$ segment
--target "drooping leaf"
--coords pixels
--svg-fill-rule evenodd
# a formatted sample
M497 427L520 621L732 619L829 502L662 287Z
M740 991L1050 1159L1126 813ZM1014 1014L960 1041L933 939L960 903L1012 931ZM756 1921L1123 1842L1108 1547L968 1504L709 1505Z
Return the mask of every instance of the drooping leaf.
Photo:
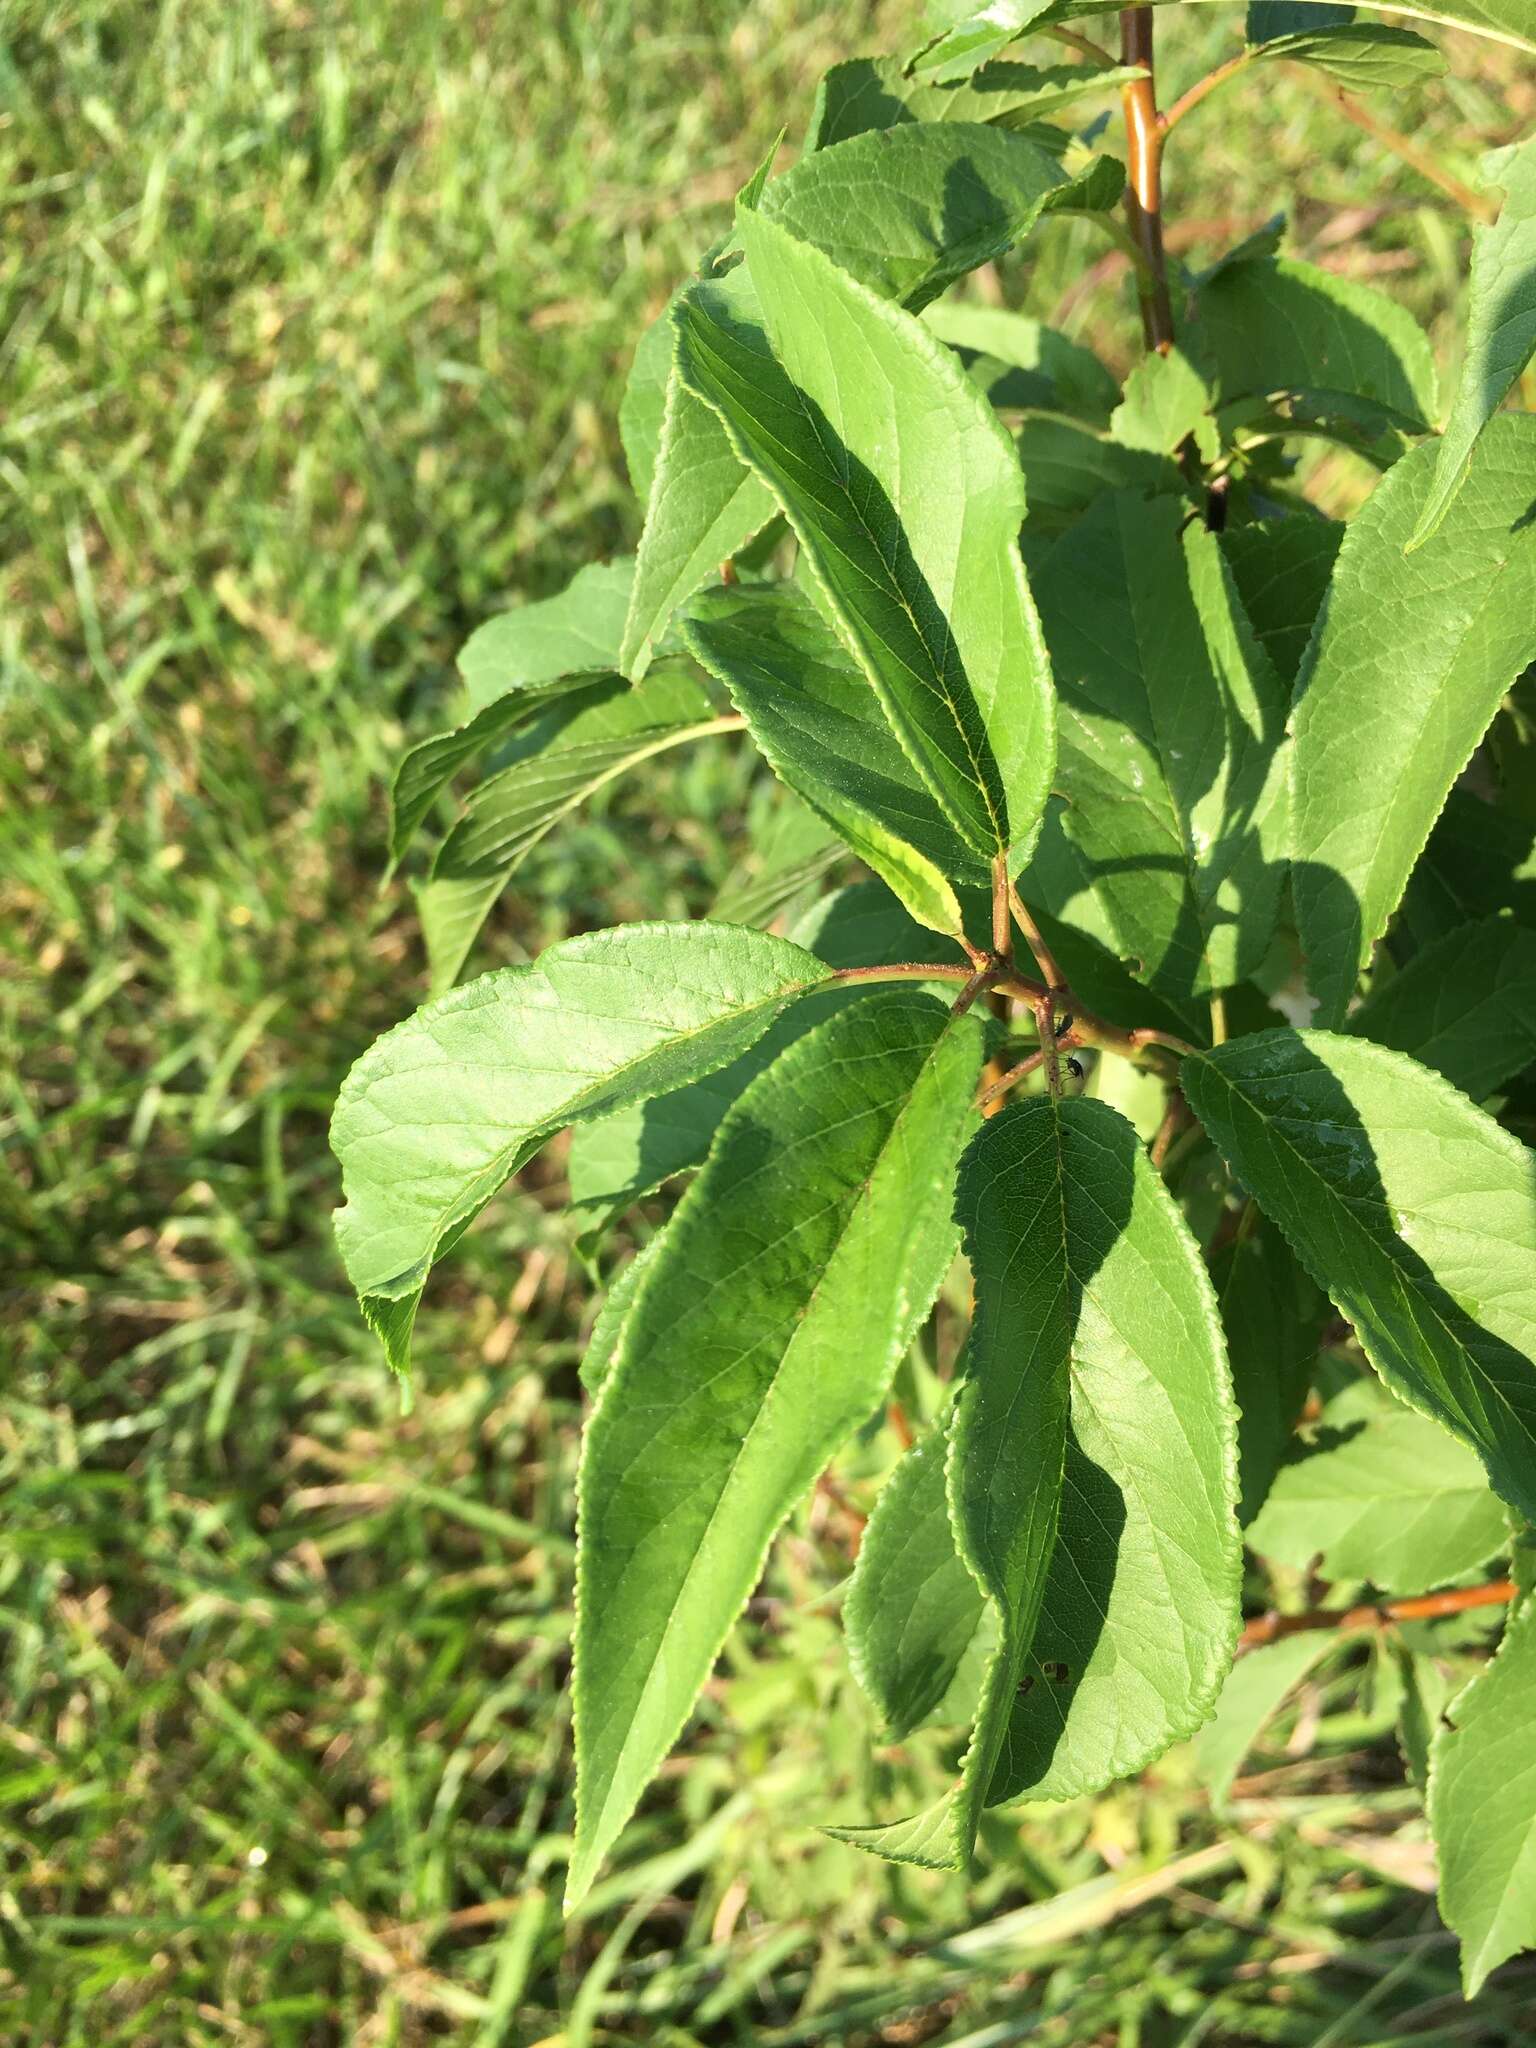
M959 838L983 864L999 850L1028 854L1050 786L1053 736L1046 656L1014 540L1024 510L1022 483L1005 434L954 361L921 325L881 302L820 254L760 216L742 214L738 226L764 305L767 331L739 323L710 287L700 287L683 305L679 361L691 388L720 409L738 449L771 484L794 527L833 615L872 687L871 717L883 716Z
M1272 59L1306 62L1327 73L1341 85L1356 91L1407 89L1445 73L1445 59L1434 44L1410 29L1359 22L1307 28L1262 39L1257 55L1262 62Z
M427 879L412 884L417 918L427 956L429 995L434 998L447 993L456 982L484 923L505 888L505 877L499 874L486 877Z
M1436 529L1465 478L1480 433L1505 400L1536 349L1536 141L1534 137L1484 156L1481 168L1484 186L1502 191L1503 199L1498 218L1491 226L1474 226L1466 348L1451 410L1437 454L1434 479L1408 543L1409 551L1419 548Z
M960 354L973 380L981 384L995 408L1059 410L1100 426L1105 425L1120 398L1119 388L1109 370L1090 349L1036 320L1009 310L945 299L924 308L924 323Z
M679 1086L726 1064L753 1043L790 1001L827 980L824 963L782 940L744 929L699 923L638 925L576 937L549 948L534 964L492 972L421 1009L370 1047L343 1082L331 1124L331 1144L341 1164L346 1205L336 1217L337 1238L350 1279L397 1368L404 1369L415 1307L433 1261L454 1243L510 1175L561 1126Z
M1211 1719L1198 1733L1195 1752L1199 1777L1208 1789L1212 1807L1218 1814L1228 1813L1231 1790L1242 1764L1264 1729L1302 1678L1338 1644L1325 1631L1294 1634L1257 1648L1238 1658L1229 1672Z
M1260 1509L1290 1444L1312 1380L1328 1302L1300 1265L1279 1233L1261 1219L1257 1228L1223 1246L1212 1258L1212 1276L1219 1301L1238 1412L1240 1522L1246 1529Z
M611 779L671 746L727 728L697 677L680 668L658 668L634 686L611 674L557 698L542 716L516 733L500 768L475 787L435 859L434 876L449 878L507 876L555 823Z
M1195 367L1180 350L1172 346L1165 352L1150 351L1139 360L1126 382L1124 397L1110 421L1114 438L1126 447L1173 456L1187 439L1195 444L1202 461L1214 461L1220 448L1211 410L1214 395Z
M1223 403L1251 394L1295 397L1305 418L1337 411L1378 425L1423 430L1436 413L1436 372L1430 345L1420 325L1400 304L1372 288L1293 259L1276 257L1224 264L1206 277L1196 296L1193 337L1209 360Z
M1003 254L1048 211L1107 207L1117 199L1123 178L1094 158L1074 177L1028 136L970 121L918 124L862 134L811 155L767 186L758 211L800 241L810 243L877 295L917 311L967 272Z
M1536 1180L1527 1150L1441 1078L1402 1055L1364 1040L1318 1031L1273 1030L1183 1059L1180 1080L1191 1106L1232 1167L1352 1325L1367 1357L1396 1395L1470 1444L1481 1458L1494 1488L1528 1517L1536 1510Z
M1058 787L1068 801L1062 822L1087 861L1124 953L1139 961L1148 986L1175 1000L1242 981L1257 966L1271 942L1284 876L1286 801L1282 740L1286 709L1284 689L1244 617L1214 535L1193 526L1180 535L1180 507L1166 498L1143 502L1121 495L1104 499L1037 565L1035 583L1057 679L1060 733Z
M872 868L923 923L954 935L961 929L960 908L947 876L984 881L986 868L962 839L875 705L864 673L814 605L792 583L706 592L693 602L682 628L697 660L725 685L774 771L829 822L852 851Z
M1536 650L1536 416L1505 415L1488 424L1463 487L1437 532L1409 558L1403 551L1431 484L1435 453L1422 447L1387 474L1350 527L1338 557L1324 612L1300 676L1293 725L1293 883L1298 925L1320 1024L1338 1023L1373 943L1383 932L1448 793L1511 683Z
M1495 917L1468 924L1416 955L1403 969L1374 988L1347 1021L1347 1030L1406 1053L1439 1072L1475 1100L1482 1100L1536 1059L1536 933L1507 917Z
M1298 516L1229 529L1221 535L1221 545L1252 628L1288 689L1295 683L1317 615L1320 611L1345 529L1342 523L1319 518Z
M1528 1598L1513 1612L1495 1657L1450 1704L1433 1740L1426 1802L1440 1870L1440 1909L1445 1920L1460 1938L1465 1996L1473 1999L1501 1961L1536 1943L1536 1761L1529 1738L1536 1683L1536 1604Z
M725 1115L749 1083L789 1045L847 1002L863 1000L870 991L856 984L813 991L776 1019L746 1053L722 1068L683 1087L582 1125L573 1130L567 1167L573 1211L590 1231L670 1178L701 1165ZM880 883L859 883L825 898L791 933L794 942L833 968L890 964L925 959L958 965L965 958L958 947L915 925Z
M716 921L770 927L799 906L847 856L845 848L823 819L787 790L782 790L770 824L752 835L752 842L722 884L708 915Z
M951 1525L945 1467L949 1432L941 1427L907 1451L882 1489L860 1545L843 1610L850 1660L861 1685L881 1715L891 1739L900 1739L939 1709L961 1669L982 1620L986 1598L957 1550Z
M402 758L391 786L391 860L399 860L438 798L460 768L515 731L546 712L556 699L600 679L590 674L566 677L544 686L515 689L488 702L471 720L452 730L438 733L412 747Z
M1084 1099L1028 1102L995 1118L975 1140L962 1167L959 1202L976 1284L976 1317L956 1407L950 1488L959 1545L1000 1614L1000 1640L959 1787L929 1813L890 1826L832 1832L896 1859L952 1865L967 1854L979 1806L1019 1797L1072 1798L1137 1770L1197 1726L1217 1695L1236 1637L1239 1560L1234 1419L1214 1303L1196 1246L1129 1124L1106 1104ZM1062 1373L1070 1386L1064 1467L1061 1463ZM1061 1484L1059 1527L1051 1545L1052 1489Z
M1168 457L1128 447L1074 418L1043 412L1027 414L1020 424L1016 444L1018 463L1024 478L1027 504L1027 536L1049 534L1071 526L1103 495L1116 491L1184 498L1188 487L1177 465Z
M525 689L579 673L613 670L617 665L624 618L635 567L634 558L622 556L607 564L591 565L578 571L564 591L551 598L523 606L489 620L472 634L457 658L472 715L511 691Z
M881 992L800 1040L737 1103L641 1282L585 1442L579 1492L580 1551L574 1685L578 1783L577 1828L567 1898L579 1900L685 1720L732 1622L756 1581L774 1531L844 1438L875 1406L954 1254L950 1173L969 1129L983 1034L974 1016L952 1020L933 998L900 988Z
M1006 60L984 64L962 82L938 87L919 75L909 74L897 58L856 58L834 65L819 85L806 142L807 151L820 150L864 132L888 130L909 123L959 121L1019 127L1051 115L1090 96L1115 91L1138 72L1132 67L1068 65L1041 67Z
M1431 1420L1401 1405L1375 1384L1362 1381L1347 1387L1325 1405L1311 1442L1280 1467L1263 1508L1247 1533L1250 1546L1263 1557L1305 1569L1320 1552L1323 1576L1331 1580L1366 1580L1387 1593L1415 1595L1447 1584L1508 1548L1507 1511L1489 1487L1478 1455Z
M734 722L720 717L697 678L682 669L658 668L632 687L615 675L567 679L569 687L550 686L531 700L526 716L515 721L502 713L521 696L492 703L462 735L444 735L433 759L411 769L416 808L436 795L423 786L464 757L454 742L475 738L475 727L494 720L508 741L499 754L501 765L468 796L462 813L437 851L430 881L418 899L436 989L450 985L468 954L481 924L514 871L553 827L610 782L670 747L727 730ZM397 837L401 821L397 782Z

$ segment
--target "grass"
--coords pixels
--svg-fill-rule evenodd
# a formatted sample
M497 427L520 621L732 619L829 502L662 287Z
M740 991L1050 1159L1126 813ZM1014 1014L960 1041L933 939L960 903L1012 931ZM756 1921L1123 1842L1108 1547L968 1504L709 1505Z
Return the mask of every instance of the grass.
M348 1299L327 1229L336 1186L323 1132L338 1079L368 1040L420 997L424 971L407 889L384 889L383 779L403 739L442 720L465 632L635 535L613 419L632 338L728 216L729 196L836 55L883 43L911 11L835 0L635 0L632 5L124 4L18 2L0 15L0 721L0 1468L6 1536L0 1550L0 2040L32 2048L653 2042L1288 2043L1530 2039L1524 1979L1461 2008L1390 1744L1348 1659L1307 1703L1299 1735L1227 1827L1208 1816L1187 1753L1089 1807L990 1817L984 1873L971 1884L882 1867L812 1832L810 1821L922 1796L946 1766L936 1742L868 1764L870 1725L839 1653L834 1610L849 1527L825 1499L802 1517L613 1873L568 1926L554 1906L571 1812L565 1702L577 1359L593 1293L559 1215L558 1160L507 1196L428 1297L408 1420ZM1443 346L1465 240L1451 204L1289 77L1193 116L1173 157L1171 207L1191 261L1215 252L1298 187L1297 246L1401 292ZM665 826L647 786L623 786L528 866L498 912L480 961L520 957L566 927L703 907L736 859L749 769L728 750L676 762ZM1500 53L1458 38L1453 81L1391 111L1461 176L1536 110L1536 93ZM1074 287L1086 231L1061 223L996 288L1128 359L1132 324L1121 279ZM1208 9L1166 31L1175 88L1231 42L1232 16Z

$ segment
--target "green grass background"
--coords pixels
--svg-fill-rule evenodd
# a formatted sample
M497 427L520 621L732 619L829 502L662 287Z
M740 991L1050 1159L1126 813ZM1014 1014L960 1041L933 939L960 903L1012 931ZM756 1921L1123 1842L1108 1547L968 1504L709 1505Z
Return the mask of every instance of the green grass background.
M941 1781L943 1744L881 1752L839 1652L835 1608L853 1525L827 1495L799 1516L675 1759L578 1920L557 1913L572 1788L565 1700L577 1359L595 1297L560 1216L559 1154L500 1203L429 1293L409 1419L350 1304L331 1241L327 1109L349 1061L422 994L424 966L407 886L384 887L384 778L403 741L452 717L454 650L473 625L635 538L613 419L632 339L728 217L729 199L782 122L797 135L827 62L900 40L914 8L836 0L529 0L500 8L432 0L163 0L161 5L10 1L0 9L0 1623L0 2042L55 2048L586 2043L1319 2043L1531 2039L1528 1977L1463 2009L1373 1669L1347 1659L1282 1727L1234 1827L1212 1819L1183 1751L1140 1784L1061 1812L991 1815L981 1876L968 1883L881 1866L814 1833L815 1820L894 1809ZM1183 254L1199 261L1287 203L1302 252L1406 295L1450 362L1465 230L1454 204L1285 73L1198 113L1176 142L1169 203ZM737 858L758 787L742 753L723 747L619 788L523 869L478 960L522 958L565 928L702 909ZM1380 109L1459 174L1531 121L1536 87L1511 54L1452 38L1453 78ZM1084 228L1057 222L992 288L1130 360L1125 280ZM1160 23L1171 90L1234 45L1236 12L1205 7ZM857 1496L890 1448L868 1445L847 1482Z

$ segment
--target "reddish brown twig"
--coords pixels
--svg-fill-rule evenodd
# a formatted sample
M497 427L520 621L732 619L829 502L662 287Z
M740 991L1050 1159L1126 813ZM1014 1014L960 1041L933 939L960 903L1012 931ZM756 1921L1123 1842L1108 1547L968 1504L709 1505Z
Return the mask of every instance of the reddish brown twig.
M1125 202L1128 226L1144 262L1137 283L1147 348L1164 353L1172 346L1174 331L1162 230L1161 207L1161 167L1163 136L1156 100L1152 12L1146 5L1121 9L1122 64L1140 67L1144 75L1121 86L1127 141L1127 184Z
M1272 1611L1249 1622L1240 1634L1237 1646L1238 1655L1298 1633L1325 1629L1342 1631L1379 1630L1398 1623L1436 1618L1486 1606L1507 1604L1517 1596L1514 1581L1506 1579L1477 1586L1340 1610L1316 1609L1287 1616Z

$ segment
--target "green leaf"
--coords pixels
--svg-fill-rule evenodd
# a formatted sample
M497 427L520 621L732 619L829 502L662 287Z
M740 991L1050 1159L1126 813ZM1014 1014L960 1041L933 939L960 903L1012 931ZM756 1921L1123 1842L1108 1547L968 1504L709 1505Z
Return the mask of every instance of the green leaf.
M546 712L554 699L598 679L589 675L566 677L542 687L514 690L487 703L470 721L455 729L434 735L411 748L402 758L392 783L390 851L392 862L400 858L441 793L462 766L511 733Z
M1507 1511L1489 1487L1478 1456L1437 1423L1402 1406L1375 1384L1362 1381L1349 1386L1325 1405L1311 1445L1301 1447L1278 1471L1264 1506L1248 1531L1248 1544L1263 1557L1305 1569L1320 1552L1325 1579L1368 1581L1386 1593L1412 1595L1445 1585L1488 1561L1509 1546Z
M825 895L809 909L789 932L795 942L836 968L877 963L885 966L919 959L962 966L966 957L958 944L919 924L880 881L860 881Z
M1173 456L1187 439L1195 444L1203 462L1214 461L1220 449L1215 424L1209 415L1214 395L1189 359L1174 346L1164 353L1150 352L1141 358L1126 381L1124 397L1111 419L1112 434L1124 446Z
M1119 388L1110 372L1092 351L1045 324L1013 311L945 299L926 307L923 323L960 354L970 376L983 387L995 408L1058 410L1104 426L1119 400Z
M1248 1036L1183 1060L1180 1083L1195 1112L1232 1167L1350 1322L1367 1357L1396 1395L1470 1444L1482 1458L1492 1486L1529 1518L1536 1509L1536 1184L1526 1149L1438 1076L1398 1053L1359 1039L1317 1031L1275 1030Z
M1402 970L1379 983L1348 1019L1347 1031L1406 1053L1440 1073L1475 1100L1482 1100L1536 1059L1536 933L1504 916L1465 925L1415 956Z
M1034 915L1071 988L1093 1013L1127 1027L1144 1025L1185 1038L1198 1037L1209 1025L1206 1005L1173 1003L1155 994L1120 961L1120 941L1100 899L1089 864L1063 828L1064 804L1055 796L1048 805L1039 841L1017 884L1022 899Z
M506 877L500 873L487 877L430 879L412 884L418 919L427 956L429 994L435 998L448 992L456 982L483 925L505 887Z
M570 678L529 698L522 717L511 717L505 707L522 703L521 697L494 702L459 734L442 735L401 767L411 805L402 822L397 778L396 838L433 799L445 776L495 731L511 740L497 756L502 765L471 792L458 819L437 851L431 880L418 899L436 991L451 984L472 947L480 925L516 868L553 827L606 784L672 746L729 729L734 721L719 718L702 685L687 671L667 667L631 687L616 675Z
M582 1386L594 1397L599 1393L611 1369L648 1266L658 1255L666 1234L665 1226L642 1249L629 1259L612 1280L595 1320L578 1371ZM594 1127L580 1126L578 1131Z
M840 1837L896 1859L953 1866L967 1855L980 1806L1010 1799L1078 1797L1139 1769L1198 1725L1217 1695L1237 1631L1240 1552L1235 1517L1235 1427L1215 1307L1197 1248L1129 1124L1106 1104L1082 1098L1021 1104L986 1124L962 1162L958 1201L976 1286L976 1318L957 1401L949 1483L961 1552L1000 1613L1000 1641L959 1787L929 1813L883 1828L832 1830ZM1063 1374L1070 1392L1063 1467Z
M1230 1793L1240 1768L1265 1727L1300 1680L1338 1643L1326 1632L1300 1632L1259 1647L1238 1658L1228 1674L1213 1715L1196 1739L1197 1773L1208 1789L1213 1810L1218 1814L1228 1814Z
M552 826L610 780L670 746L727 729L735 721L721 720L702 685L688 671L663 667L633 686L610 674L560 697L542 716L515 736L501 767L474 789L438 853L433 875L449 878L508 876Z
M1293 883L1298 926L1320 1024L1340 1021L1362 965L1396 907L1435 818L1512 681L1536 652L1536 416L1506 415L1488 423L1467 480L1439 529L1411 558L1402 553L1431 487L1434 450L1418 449L1386 475L1350 527L1337 559L1326 607L1299 678L1293 725Z
M335 1218L338 1242L352 1284L397 1369L405 1368L411 1318L433 1261L457 1239L515 1169L562 1126L680 1086L738 1057L792 999L826 981L828 969L803 950L764 933L702 923L637 925L575 937L550 948L532 965L497 970L426 1006L376 1041L350 1071L339 1092L330 1139L342 1169L346 1205Z
M579 1494L580 1551L574 1684L578 1784L576 1840L566 1896L578 1901L686 1718L731 1624L759 1576L771 1536L844 1438L876 1405L954 1255L950 1173L969 1128L983 1039L975 1017L952 1020L931 996L890 989L837 1016L800 1041L744 1095L723 1126L706 1168L682 1201L638 1292L600 1403L586 1430Z
M814 892L833 868L846 864L846 850L822 818L787 790L779 790L777 803L767 824L753 831L750 845L722 884L708 915L717 921L769 927Z
M1336 0L1249 0L1245 24L1245 41L1250 45L1261 45L1273 39L1304 31L1310 32L1322 27L1342 26L1354 22L1356 11L1353 5L1336 4Z
M643 505L649 501L660 451L668 390L675 353L675 332L672 320L673 301L644 330L634 354L619 407L619 429L632 489ZM615 664L622 639L622 620L620 639L614 646Z
M940 7L930 11L945 16L941 34L914 58L910 69L936 84L965 77L1044 17L1061 12L1056 0L987 0L978 9L962 3L961 7Z
M1399 1744L1411 1779L1423 1792L1427 1785L1430 1754L1443 1712L1456 1685L1444 1663L1432 1654L1403 1650L1399 1660L1405 1690L1398 1725Z
M964 1664L985 1612L984 1594L956 1549L948 1503L945 1465L949 1436L942 1426L907 1451L883 1487L861 1542L843 1611L851 1663L860 1684L881 1715L889 1737L896 1741L924 1723L939 1709Z
M946 876L984 882L988 870L958 834L883 718L861 670L812 603L791 584L706 592L696 599L682 627L690 652L726 686L758 746L778 775L831 824L851 850L867 863L925 925L954 935L962 929L960 907Z
M1499 911L1509 911L1521 925L1536 927L1536 829L1461 788L1453 788L1409 881L1398 923L1420 948L1457 932L1465 922Z
M1286 709L1284 689L1244 618L1215 536L1193 525L1180 536L1181 507L1167 499L1144 502L1120 495L1100 501L1036 568L1035 583L1058 683L1060 736L1059 789L1068 801L1063 825L1084 856L1119 940L1153 990L1175 1000L1242 981L1262 961L1273 933L1284 876L1286 793L1281 745Z
M1341 523L1305 515L1232 528L1221 534L1221 546L1237 586L1239 597L1257 638L1287 687L1294 685L1329 582L1345 529Z
M1532 22L1529 0L1371 0L1371 4L1381 11L1472 30L1526 51L1536 52L1536 29ZM1103 0L1068 0L1062 19L1104 14ZM1301 0L1294 9L1300 17L1339 12L1328 0ZM1194 4L1194 0L1151 0L1151 4Z
M964 274L998 257L1027 233L1047 210L1107 207L1118 198L1122 177L1105 174L1097 158L1074 177L1027 136L973 122L912 125L862 134L811 155L766 188L758 212L800 241L810 243L878 296L918 310Z
M819 253L760 216L743 214L738 225L766 311L768 334L733 320L730 307L706 285L688 296L682 314L680 365L692 388L719 408L743 457L773 484L843 636L869 679L875 702L957 835L983 862L1000 850L1029 851L1049 787L1054 749L1046 655L1014 540L1024 510L1022 483L1006 435L954 361L921 325L878 300Z
M756 206L739 209L743 219L758 211L803 239L829 247L837 262L872 290L920 305L970 268L999 255L1048 208L1106 207L1119 196L1119 169L1095 159L1075 174L1067 173L1030 140L975 124L940 127L925 125L855 139L809 156L763 189ZM714 412L674 374L669 383L634 585L617 665L631 675L643 673L657 637L675 610L767 522L774 500L738 456ZM707 266L703 281L718 311L737 324L761 324L749 274L721 263Z
M590 1231L671 1178L702 1163L727 1111L746 1088L783 1050L845 1003L864 1000L871 991L866 984L814 990L773 1022L752 1047L732 1063L683 1087L582 1125L573 1130L567 1168L573 1208ZM879 883L863 883L825 897L791 934L795 942L831 967L890 964L926 958L958 965L965 959L959 948L918 927Z
M1494 225L1474 226L1466 349L1447 425L1438 450L1433 483L1407 546L1414 551L1435 531L1465 479L1479 435L1503 403L1536 349L1536 136L1484 156L1481 169L1484 186L1503 191L1503 203Z
M1327 73L1341 85L1357 91L1407 89L1444 74L1447 64L1436 46L1412 30L1359 22L1306 29L1263 39L1255 55L1258 60L1279 59L1306 62Z
M1220 1306L1239 1417L1239 1522L1246 1528L1258 1513L1289 1447L1311 1383L1329 1305L1276 1231L1261 1220L1245 1237L1231 1239L1212 1258L1212 1276Z
M1077 1798L1134 1773L1194 1731L1210 1710L1231 1660L1239 1616L1240 1546L1236 1521L1236 1420L1216 1307L1197 1245L1130 1126L1106 1105L1078 1098L1060 1105L1066 1229L1077 1322L1071 1361L1071 1418L1058 1537L1024 1676L1034 1683L1017 1696L986 1800Z
M771 493L742 464L715 412L684 385L674 366L666 390L663 419L638 557L616 665L628 675L641 677L674 611L767 523L776 509ZM750 282L741 277L718 287L740 295Z
M1127 447L1076 419L1045 413L1027 414L1019 428L1015 450L1025 483L1029 537L1071 527L1103 494L1120 491L1167 495L1182 500L1188 488L1178 466L1167 457Z
M1134 67L1095 67L1076 64L1040 67L1009 61L986 63L963 82L939 87L922 77L909 75L898 58L856 58L836 65L821 79L805 147L814 152L867 132L889 130L906 124L957 121L1015 127L1047 117L1087 97L1117 89L1140 72Z
M1399 304L1371 288L1295 260L1279 257L1224 264L1206 278L1196 296L1194 333L1215 374L1219 397L1225 404L1248 394L1295 396L1304 418L1344 408L1347 416L1422 431L1436 412L1436 372L1430 345L1419 323Z
M1536 1696L1536 1604L1527 1598L1512 1615L1495 1657L1451 1704L1432 1744L1427 1809L1440 1868L1440 1909L1445 1920L1461 1939L1464 1994L1473 1999L1501 1961L1536 1943L1536 1760L1530 1740L1532 1709Z
M473 633L458 656L458 665L472 714L507 694L576 674L616 668L635 561L623 556L606 565L591 565L578 571L564 591L549 599L526 605L491 619Z

